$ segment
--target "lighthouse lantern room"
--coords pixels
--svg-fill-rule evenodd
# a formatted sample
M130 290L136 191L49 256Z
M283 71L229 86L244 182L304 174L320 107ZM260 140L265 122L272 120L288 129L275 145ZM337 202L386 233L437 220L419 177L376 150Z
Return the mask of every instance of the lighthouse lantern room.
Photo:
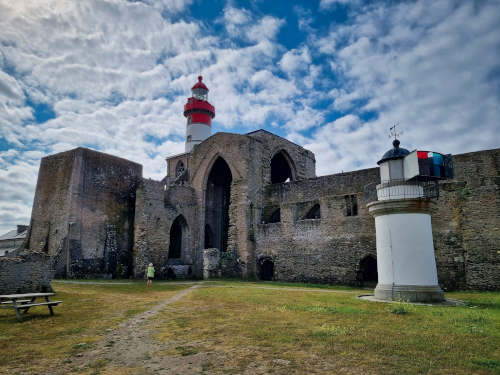
M211 135L211 121L215 116L215 108L208 101L208 88L202 81L202 76L198 76L198 82L191 88L192 96L188 100L184 107L184 115L187 119L186 139L185 148L185 152L191 152L194 146L200 143L206 139Z

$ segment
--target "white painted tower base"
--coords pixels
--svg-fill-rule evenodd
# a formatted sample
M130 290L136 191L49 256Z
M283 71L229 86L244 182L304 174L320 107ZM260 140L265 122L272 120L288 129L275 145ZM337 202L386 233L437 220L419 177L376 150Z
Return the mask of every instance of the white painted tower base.
M378 282L375 291L375 298L386 300L399 300L413 302L438 302L444 300L443 292L438 284L437 273L434 251L430 211L431 200L420 198L400 199L383 200L371 203L367 206L371 215L375 217L377 254Z
M203 123L193 123L187 125L187 133L185 145L185 152L191 152L194 146L202 142L206 139L211 136L211 126Z

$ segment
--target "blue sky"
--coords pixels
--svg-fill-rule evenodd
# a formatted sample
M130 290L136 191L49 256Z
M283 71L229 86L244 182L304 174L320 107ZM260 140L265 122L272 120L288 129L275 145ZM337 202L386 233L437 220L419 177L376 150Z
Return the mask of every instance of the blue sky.
M210 90L209 100L217 108L212 130L242 133L262 128L285 137L313 151L316 155L318 175L371 167L389 146L388 128L397 121L403 131L402 147L428 149L446 153L460 153L499 147L500 93L500 1L433 0L395 1L329 0L302 1L100 0L56 0L18 1L0 0L0 234L29 220L40 158L83 145L142 163L146 177L161 179L165 174L165 157L183 151L185 128L182 107L200 72Z

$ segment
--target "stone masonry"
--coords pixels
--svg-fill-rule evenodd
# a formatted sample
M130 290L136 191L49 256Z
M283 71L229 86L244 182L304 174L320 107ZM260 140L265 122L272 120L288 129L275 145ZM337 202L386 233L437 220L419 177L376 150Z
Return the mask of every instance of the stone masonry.
M158 278L213 277L270 278L276 280L352 284L358 282L366 260L376 258L374 219L367 213L365 187L380 180L378 167L316 178L314 154L283 138L262 130L246 134L216 133L195 147L191 152L169 157L166 177L161 182L142 178L142 167L135 163L91 150L80 148L42 159L28 238L28 251L41 252L51 257L58 277L143 277L147 263L154 263ZM440 196L432 211L433 231L439 280L442 288L496 289L500 288L500 239L499 216L500 148L454 156L455 179L440 182ZM222 248L214 249L213 243L222 239Z
M73 150L50 156L42 159L37 183L27 247L31 250L45 253L55 258L56 275L70 277L120 277L129 276L132 271L133 229L136 188L142 176L142 166L124 159L83 148L78 148Z
M38 252L24 252L14 257L4 257L0 258L0 294L14 294L36 292L51 292L50 280L53 278L53 263L51 257L46 254Z

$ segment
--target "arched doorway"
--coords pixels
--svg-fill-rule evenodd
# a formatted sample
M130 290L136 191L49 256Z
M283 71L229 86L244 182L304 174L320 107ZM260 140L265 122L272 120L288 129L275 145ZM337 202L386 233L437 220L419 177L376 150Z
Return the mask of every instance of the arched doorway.
M280 183L288 181L292 181L294 178L294 174L292 168L290 159L287 153L283 149L273 156L271 160L271 182L272 184L276 183Z
M205 202L205 222L206 224L205 231L207 226L211 229L212 237L210 243L213 247L226 252L228 244L229 216L230 197L231 192L232 175L228 164L219 156L213 165L208 177L206 189ZM206 233L205 234L205 240L207 240Z
M266 281L270 281L273 279L274 275L274 263L271 257L264 257L259 260L259 275L260 279Z
M180 259L185 248L186 248L188 240L187 235L187 223L185 219L182 215L179 215L174 221L171 226L170 231L170 241L168 255L168 259Z
M370 255L366 255L361 261L360 260L358 277L359 277L362 284L367 285L371 285L375 286L378 281L377 262L374 256Z

